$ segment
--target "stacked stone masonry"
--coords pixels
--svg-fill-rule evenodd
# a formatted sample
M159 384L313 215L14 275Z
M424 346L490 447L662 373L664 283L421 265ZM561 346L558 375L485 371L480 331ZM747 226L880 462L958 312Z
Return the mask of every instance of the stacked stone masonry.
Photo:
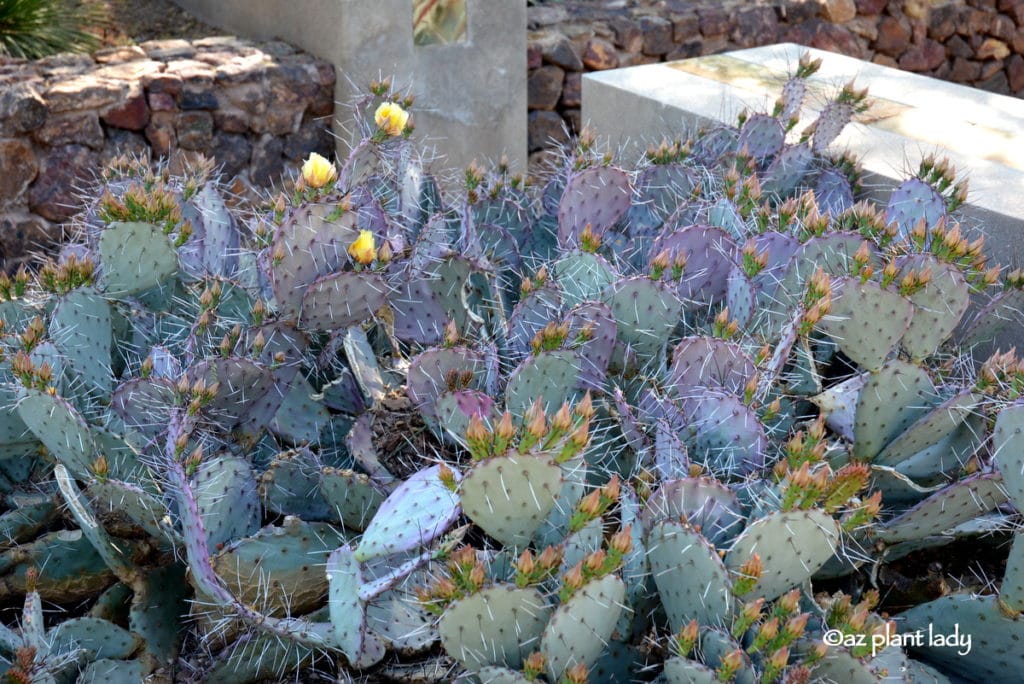
M287 165L313 151L331 155L334 147L330 134L335 76L334 67L279 42L256 44L228 36L192 40L165 40L103 50L91 56L66 54L35 61L0 58L0 258L10 267L29 250L58 240L64 223L80 208L75 193L92 179L112 157L125 153L180 160L201 153L216 160L227 178L237 177L249 188L269 187L279 180Z
M529 147L535 163L541 160L541 150L565 139L580 127L581 77L584 72L676 60L781 42L794 42L999 93L1024 97L1024 0L705 0L563 0L536 4L528 9L528 40Z

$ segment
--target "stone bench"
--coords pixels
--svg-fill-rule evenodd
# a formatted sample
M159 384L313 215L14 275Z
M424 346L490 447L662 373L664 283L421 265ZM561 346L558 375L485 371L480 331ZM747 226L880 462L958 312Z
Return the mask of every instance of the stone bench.
M969 178L970 192L968 204L957 212L966 227L983 226L988 235L987 246L995 262L1018 267L1024 265L1024 100L994 94L794 44L782 44L699 58L586 74L582 84L583 119L622 150L627 159L637 159L649 143L718 122L734 123L740 110L769 111L803 51L823 59L822 69L812 78L808 106L796 131L811 123L827 96L836 93L842 85L854 78L858 87L868 87L874 105L849 126L832 146L834 150L848 150L861 159L865 175L864 186L883 201L892 187L911 173L923 155L934 152L946 157Z

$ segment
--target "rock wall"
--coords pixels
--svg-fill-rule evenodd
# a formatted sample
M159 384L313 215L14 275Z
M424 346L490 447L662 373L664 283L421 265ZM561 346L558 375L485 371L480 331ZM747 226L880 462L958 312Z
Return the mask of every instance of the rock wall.
M152 41L136 46L106 49L91 56L66 54L35 61L0 58L0 258L9 269L30 250L55 242L62 232L61 225L79 209L75 191L95 176L109 160L122 152L180 159L200 153L215 158L228 178L237 176L250 187L268 187L280 178L286 164L315 151L332 155L334 147L329 131L334 108L335 68L279 42L254 44L228 36L189 41L179 40Z
M528 11L528 55L529 147L535 163L552 142L562 142L580 126L581 78L583 72L681 59L780 42L794 42L1003 94L1024 95L1024 0L728 0L724 2L676 0L567 0L531 6Z

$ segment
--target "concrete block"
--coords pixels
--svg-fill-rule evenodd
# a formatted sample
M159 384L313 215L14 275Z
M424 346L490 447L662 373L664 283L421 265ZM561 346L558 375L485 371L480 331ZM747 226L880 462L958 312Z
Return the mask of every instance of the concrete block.
M302 0L298 8L293 0L175 0L177 4L209 23L245 37L283 40L334 64L337 70L335 119L346 125L335 125L342 154L350 143L346 105L372 81L383 76L395 76L395 86L407 86L416 98L414 112L417 136L446 157L445 164L462 168L474 160L497 159L506 153L513 164L525 171L527 156L527 57L526 3L507 0L469 0L466 41L442 45L414 46L412 26L412 0Z
M853 78L859 87L867 87L874 104L833 142L833 150L847 150L862 160L866 186L878 200L885 201L894 185L906 178L926 153L945 155L969 180L969 201L957 214L966 229L984 228L988 253L995 263L1024 267L1024 101L793 44L783 44L686 60L585 74L582 87L582 119L620 150L627 161L638 159L647 145L665 136L676 137L706 125L723 122L734 123L740 110L770 111L803 51L823 59L823 67L812 79L803 118L794 131L799 132L814 120L827 98Z

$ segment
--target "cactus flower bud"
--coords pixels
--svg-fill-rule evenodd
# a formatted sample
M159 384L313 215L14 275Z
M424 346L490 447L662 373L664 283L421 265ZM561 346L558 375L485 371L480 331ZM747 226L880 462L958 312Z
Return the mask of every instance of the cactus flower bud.
M684 626L675 637L674 644L677 655L684 657L688 657L696 645L699 637L699 623L694 619Z
M585 663L581 662L578 662L567 671L564 676L564 681L568 684L587 684L589 675L589 670Z
M530 681L536 680L546 670L546 657L540 652L535 652L530 654L525 660L523 664L523 672L526 678Z
M388 264L393 259L394 253L389 241L384 240L377 254L377 260L382 264Z
M611 537L609 541L609 548L615 553L623 556L629 553L632 549L632 545L631 526L627 525L622 529Z

